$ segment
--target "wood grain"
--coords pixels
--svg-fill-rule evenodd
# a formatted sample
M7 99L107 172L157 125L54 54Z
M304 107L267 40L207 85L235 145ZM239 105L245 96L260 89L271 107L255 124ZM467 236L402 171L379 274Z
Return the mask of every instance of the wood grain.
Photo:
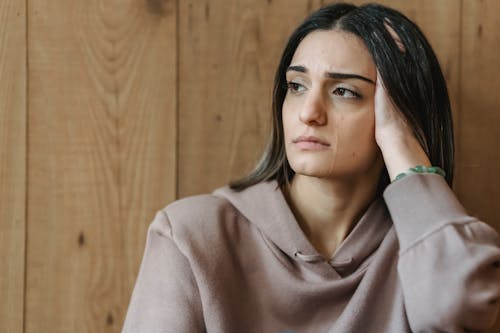
M23 331L24 309L25 238L26 216L25 212L26 190L26 40L26 15L25 2L20 0L0 1L0 153L0 293L1 297L0 306L0 332L11 333L17 333Z
M500 159L500 150L498 146L500 139L500 94L496 91L500 85L500 64L498 60L500 56L500 19L497 14L500 10L500 2L492 0L483 1L464 1L462 29L463 33L462 47L461 86L461 95L460 102L462 106L459 121L459 132L461 152L461 162L458 171L458 177L457 188L461 199L470 212L493 225L500 231L500 175L499 171Z
M176 9L174 1L76 1L55 0L49 2L29 1L29 22L29 164L27 295L26 332L119 332L121 327L144 247L146 230L156 210L175 198L176 130Z
M460 162L457 172L457 180L456 185L460 200L470 212L490 224L500 232L500 175L499 171L500 161L500 150L497 146L500 142L500 95L497 90L500 85L500 64L498 60L500 56L500 19L497 13L500 11L500 2L493 0L474 1L467 0L463 2L462 31L461 93L460 97L461 111L459 116ZM500 320L497 319L496 325L490 332L500 332Z
M271 117L271 95L274 73L281 53L292 27L298 24L308 12L320 5L320 1L283 0L277 1L257 1L247 0L239 1L209 0L200 1L189 0L180 2L179 29L179 158L178 197L207 192L234 179L242 176L252 168L260 156L267 140Z

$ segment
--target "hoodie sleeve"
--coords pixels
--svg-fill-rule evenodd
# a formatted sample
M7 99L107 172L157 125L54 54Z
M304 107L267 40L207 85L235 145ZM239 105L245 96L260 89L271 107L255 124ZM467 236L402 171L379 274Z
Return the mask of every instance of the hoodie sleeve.
M472 217L468 216L443 178L434 174L414 174L392 183L383 194L392 218L400 244L398 271L403 290L405 306L410 326L413 332L479 332L494 325L499 309L500 289L500 242L497 232L486 224Z
M200 332L204 331L200 298L197 285L188 261L178 248L172 238L171 227L165 212L159 212L149 228L145 251L139 273L126 317L122 333L135 333Z

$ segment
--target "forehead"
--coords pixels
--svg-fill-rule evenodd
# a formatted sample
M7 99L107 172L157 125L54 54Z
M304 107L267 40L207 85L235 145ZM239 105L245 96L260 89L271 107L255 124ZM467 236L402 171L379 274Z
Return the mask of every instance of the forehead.
M310 33L301 41L295 52L290 65L300 65L305 66L310 72L322 72L326 71L346 73L352 73L366 76L374 80L376 76L376 68L371 56L363 41L357 36L348 32L333 30L318 30Z

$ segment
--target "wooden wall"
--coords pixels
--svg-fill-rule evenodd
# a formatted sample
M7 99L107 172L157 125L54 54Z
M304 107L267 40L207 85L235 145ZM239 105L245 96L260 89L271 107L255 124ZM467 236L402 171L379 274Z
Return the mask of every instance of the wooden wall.
M24 1L14 0L2 0L0 4L0 257L0 332L13 333L22 332L24 320L23 310L25 297L25 290L24 281L27 270L25 266L26 196L27 185L26 174L27 140L26 135L27 123L26 108L27 104L26 91L27 86L26 59L26 10Z
M322 5L322 0L99 0L79 1L1 0L0 5L0 205L0 332L13 333L119 332L124 317L143 251L146 230L154 212L176 198L209 191L241 175L252 167L264 146L269 128L272 79L279 55L288 35L306 14ZM500 176L498 170L500 163L500 95L496 91L500 83L500 17L500 3L495 0L425 0L421 1L387 0L382 2L401 10L420 24L437 52L448 82L454 108L458 159L455 190L469 211L500 229Z

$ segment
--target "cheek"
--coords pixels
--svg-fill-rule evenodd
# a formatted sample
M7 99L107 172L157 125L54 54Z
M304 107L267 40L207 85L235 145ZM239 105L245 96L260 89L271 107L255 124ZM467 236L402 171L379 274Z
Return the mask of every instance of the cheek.
M282 124L284 132L285 142L288 142L288 138L292 135L294 127L296 124L295 118L293 114L293 107L289 104L291 103L287 103L286 97L282 107Z
M366 155L373 155L377 150L375 138L375 124L373 112L367 112L365 113L361 113L353 117L341 119L339 120L337 128L339 134L338 139L338 143L344 157L358 158L371 157Z
M284 111L282 114L282 123L285 141L286 144L288 142L288 138L291 132L291 129L290 118Z

